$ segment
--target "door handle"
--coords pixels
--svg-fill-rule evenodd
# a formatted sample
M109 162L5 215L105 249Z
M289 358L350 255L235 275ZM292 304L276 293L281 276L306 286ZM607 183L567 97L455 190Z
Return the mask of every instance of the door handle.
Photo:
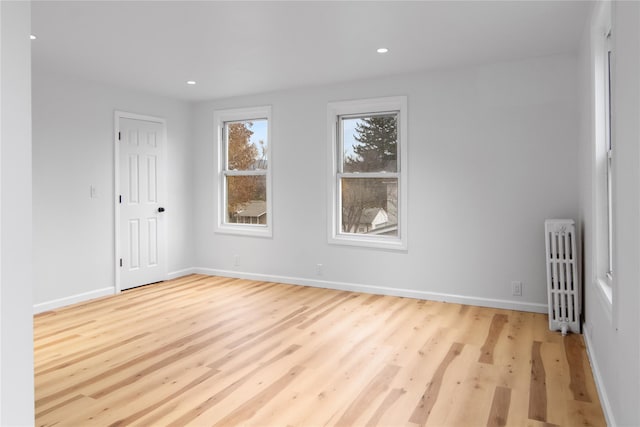
M158 210L159 213L165 212L165 208L163 207L159 207Z

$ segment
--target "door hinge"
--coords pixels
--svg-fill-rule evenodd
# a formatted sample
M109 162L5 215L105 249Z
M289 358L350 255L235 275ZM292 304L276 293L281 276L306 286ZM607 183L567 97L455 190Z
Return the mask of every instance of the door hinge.
M120 142L121 138L121 132L118 132L118 139Z
M124 266L123 265L123 260L124 259L120 258L119 263L120 267Z

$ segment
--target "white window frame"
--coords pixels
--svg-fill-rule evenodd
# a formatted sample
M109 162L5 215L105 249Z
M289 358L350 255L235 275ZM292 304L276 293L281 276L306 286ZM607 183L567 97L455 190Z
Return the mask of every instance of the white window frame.
M407 251L408 222L407 195L408 158L407 153L407 96L390 97L334 102L328 104L327 120L328 144L328 209L328 228L329 232L328 243L333 244ZM398 171L393 173L359 173L362 178L376 178L393 177L398 179L398 236L368 235L342 232L341 227L342 204L340 182L347 174L340 173L340 163L342 159L342 154L338 148L340 144L340 117L351 115L363 115L384 113L387 112L398 112L398 123L397 127L398 137L397 143Z
M614 270L613 259L613 231L614 227L613 192L613 144L612 137L613 133L612 126L612 80L611 76L612 68L612 57L611 36L610 32L605 42L606 47L605 52L605 111L605 140L606 164L606 175L607 187L606 187L607 201L607 270L605 274L610 283L613 279Z
M611 2L602 2L599 9L595 15L592 37L593 45L594 88L595 92L594 107L594 185L594 231L595 243L594 248L595 282L607 313L611 319L613 306L615 253L614 239L615 223L614 175L613 171L615 166L613 123L612 124L613 107L611 103L614 81L612 77L614 65L609 56L612 48Z
M217 151L217 172L216 176L218 193L217 202L217 220L215 224L215 232L221 233L262 237L272 237L272 206L271 175L272 167L271 106L260 106L256 107L219 110L214 112L215 135ZM225 123L241 121L259 120L260 119L267 119L267 170L237 171L227 169L227 145L224 131ZM226 180L227 176L266 176L266 205L267 215L266 224L254 224L232 223L226 222L227 191Z

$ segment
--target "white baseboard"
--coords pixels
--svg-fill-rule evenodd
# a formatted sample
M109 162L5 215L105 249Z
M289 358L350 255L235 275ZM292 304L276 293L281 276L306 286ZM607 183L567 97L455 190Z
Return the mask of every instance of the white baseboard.
M230 277L244 279L303 285L321 288L395 296L462 304L540 313L548 313L548 308L546 304L533 303L457 295L414 290L348 283L291 277L250 273L204 268L194 268L192 273Z
M34 314L36 314L66 306L77 303L82 302L101 297L115 294L115 287L107 287L74 295L46 302L35 304L33 307Z
M204 268L189 268L167 273L167 280L173 279L191 274L200 274L238 278L243 279L265 281L307 286L330 289L386 295L471 305L540 313L547 313L547 305L543 304L477 297L414 290L341 282L252 273ZM100 289L50 301L33 305L33 309L36 314L92 299L115 294L114 288L109 287Z
M186 268L188 269L184 269L168 273L167 276L167 280L170 280L184 276L197 273L195 268Z
M585 342L588 357L591 365L591 369L593 373L597 390L601 404L602 405L606 421L608 426L613 427L617 426L606 390L597 361L594 356L591 339L590 340L591 332L587 327L587 323L583 323L583 335Z
M100 289L82 293L54 300L36 304L33 307L33 313L38 314L47 311L56 309L73 304L87 301L93 299L105 296L115 295L116 293L114 287L107 287ZM168 273L167 276L167 280L169 280L196 273L194 268L189 268Z

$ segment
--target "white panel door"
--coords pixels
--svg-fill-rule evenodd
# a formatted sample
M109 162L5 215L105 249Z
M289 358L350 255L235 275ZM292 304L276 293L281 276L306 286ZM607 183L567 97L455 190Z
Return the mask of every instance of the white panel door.
M119 223L120 269L120 290L165 280L166 276L164 209L163 201L164 189L163 164L164 123L119 117L119 195L120 219Z

